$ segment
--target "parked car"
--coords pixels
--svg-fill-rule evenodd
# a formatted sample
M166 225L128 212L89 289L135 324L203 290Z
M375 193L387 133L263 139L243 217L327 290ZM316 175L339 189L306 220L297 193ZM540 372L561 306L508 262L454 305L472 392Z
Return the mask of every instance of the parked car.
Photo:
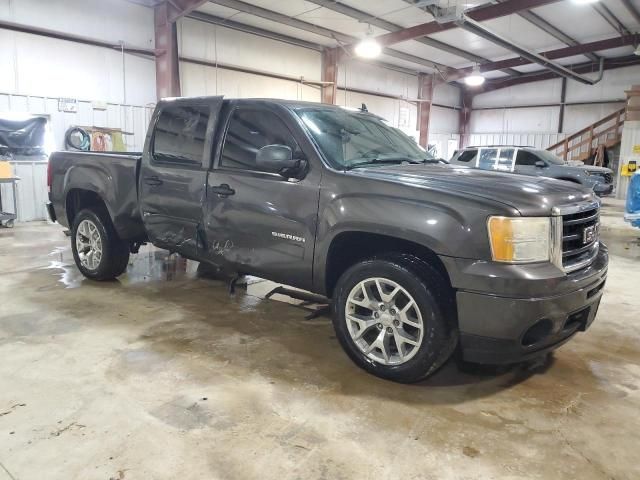
M49 158L49 216L71 229L71 247L77 267L88 279L110 280L125 272L130 253L146 242L234 273L255 275L331 298L338 341L353 361L374 375L402 382L416 382L442 366L458 344L465 360L484 363L513 363L549 352L590 326L596 315L607 273L608 253L598 237L599 203L591 190L544 178L529 178L488 171L468 176L468 170L441 164L404 134L388 126L378 116L329 105L279 100L225 100L221 97L163 100L156 105L142 154L124 155L58 151Z
M486 170L496 170L521 174L553 178L579 184L591 188L598 196L609 195L613 190L613 181L612 170L602 167L584 165L580 166L570 165L549 151L530 147L502 145L498 146L467 147L456 152L450 160L451 164Z

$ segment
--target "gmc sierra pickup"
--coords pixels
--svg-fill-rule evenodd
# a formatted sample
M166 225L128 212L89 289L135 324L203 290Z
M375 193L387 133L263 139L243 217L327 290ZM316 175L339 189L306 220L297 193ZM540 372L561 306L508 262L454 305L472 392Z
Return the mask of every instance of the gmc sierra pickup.
M457 347L466 361L484 363L513 363L549 352L590 326L596 315L607 273L608 251L598 238L599 204L591 190L556 180L453 167L439 163L408 137L373 114L328 105L280 100L227 100L220 97L170 99L158 102L141 155L56 152L49 162L50 217L71 229L71 246L77 266L86 277L97 280L112 279L126 271L129 256L143 241L237 274L252 274L332 298L335 331L343 349L357 365L376 375L401 382L416 382L437 370Z

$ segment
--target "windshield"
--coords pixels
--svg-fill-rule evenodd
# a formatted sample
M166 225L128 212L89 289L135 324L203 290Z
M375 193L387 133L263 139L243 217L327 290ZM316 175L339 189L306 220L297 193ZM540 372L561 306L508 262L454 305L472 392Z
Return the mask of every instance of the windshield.
M565 165L565 163L562 159L550 152L546 150L536 150L535 153L543 160L549 163L557 165Z
M436 158L420 147L409 137L399 130L388 125L380 118L359 112L330 108L317 107L300 109L297 113L309 130L311 135L327 160L337 169L347 169L378 164L438 162Z

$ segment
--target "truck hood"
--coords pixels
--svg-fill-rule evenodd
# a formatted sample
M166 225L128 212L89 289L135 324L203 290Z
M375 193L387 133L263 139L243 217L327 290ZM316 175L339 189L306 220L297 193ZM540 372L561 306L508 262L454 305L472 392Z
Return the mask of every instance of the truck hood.
M422 165L394 165L355 169L348 173L378 180L401 184L409 188L435 189L446 192L454 191L458 194L477 197L504 204L516 209L524 216L538 216L549 215L553 206L568 205L587 200L594 200L595 196L590 189L563 181L541 177L536 177L442 165L426 164Z
M603 174L607 173L612 174L612 170L608 168L596 166L587 165L583 165L585 166L578 167L584 170L586 170L592 173L598 173Z
M569 168L576 169L583 171L588 171L594 173L598 173L602 174L607 173L612 173L612 170L608 168L602 167L597 166L587 165L580 161L570 161L564 165L565 168Z

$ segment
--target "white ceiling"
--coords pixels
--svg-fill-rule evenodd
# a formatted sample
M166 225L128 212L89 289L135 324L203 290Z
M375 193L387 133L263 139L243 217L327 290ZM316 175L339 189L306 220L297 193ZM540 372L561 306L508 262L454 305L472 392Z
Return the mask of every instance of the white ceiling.
M565 0L532 10L536 14L579 42L584 43L614 37L621 35L590 5L581 5L569 0ZM304 0L242 0L247 3L355 38L364 37L368 24ZM483 22L485 26L522 47L539 52L565 47L564 43L518 15L514 14ZM338 46L336 39L228 8L210 2L203 5L198 11L244 24L325 46ZM383 20L394 23L404 28L433 21L431 15L403 0L338 0L342 3ZM516 54L460 28L456 28L429 35L434 39L478 56L493 60L512 58ZM393 50L455 68L467 67L474 64L470 60L415 40L410 40L390 46ZM600 0L624 25L631 32L640 32L640 25L629 13L621 0ZM418 71L430 71L429 67L390 56L383 56L385 62ZM630 55L634 47L628 46L596 53L606 58ZM564 66L587 62L588 58L583 55L556 60ZM530 72L543 69L535 64L515 68L521 72ZM465 1L465 5L478 5L485 2L461 0L442 0L440 4ZM373 26L374 36L389 32ZM490 77L501 77L506 74L500 72L491 72ZM636 8L640 12L640 0L631 0Z

